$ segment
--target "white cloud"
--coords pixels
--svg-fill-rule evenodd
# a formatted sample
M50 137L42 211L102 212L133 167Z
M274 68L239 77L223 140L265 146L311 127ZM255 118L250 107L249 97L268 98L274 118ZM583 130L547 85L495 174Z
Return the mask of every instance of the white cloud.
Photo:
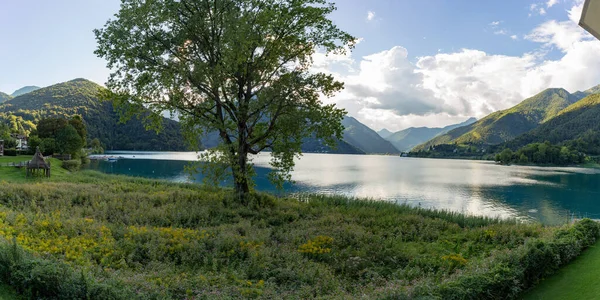
M561 51L565 52L572 48L575 43L591 38L592 37L583 30L575 23L570 20L568 21L559 22L555 20L550 20L535 28L529 35L525 36L526 39L536 42L543 43L547 46L557 46Z
M574 6L568 11L568 15L570 20L576 23L578 23L581 17L583 11L584 1L585 0L574 0Z
M544 15L547 13L545 8L543 7L543 3L541 4L532 3L529 7L530 12L528 16L530 17L533 15ZM548 1L552 1L554 0L550 0Z
M500 25L501 22L502 24L502 21L495 21L488 24L488 25L492 27L496 27Z
M518 40L518 36L516 35L511 35L510 38L514 40Z
M398 130L411 126L442 126L463 121L472 116L480 118L494 111L508 108L546 88L562 87L572 92L589 88L600 83L600 42L593 39L575 24L581 2L578 0L568 13L571 20L561 22L553 20L541 24L523 37L540 44L540 49L518 56L496 55L473 49L463 49L457 52L445 53L440 50L437 54L418 58L415 64L410 61L407 49L399 46L360 58L354 58L350 55L319 57L315 60L323 70L342 70L334 72L337 79L344 81L346 89L334 98L328 100L348 110L349 114L375 129L387 128L391 130ZM546 57L552 47L561 50L562 57L552 60ZM520 39L516 34L511 39Z
M371 11L368 11L367 14L367 21L371 21L375 19L376 15L375 12Z
M555 5L560 1L558 0L548 0L546 4L548 9L549 8L550 8Z
M508 33L505 29L501 29L496 31L493 33L496 35L507 35Z

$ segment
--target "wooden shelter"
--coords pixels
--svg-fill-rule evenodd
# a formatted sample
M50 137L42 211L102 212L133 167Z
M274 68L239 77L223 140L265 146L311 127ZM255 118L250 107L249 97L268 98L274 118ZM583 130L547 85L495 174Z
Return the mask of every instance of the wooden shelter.
M49 161L47 162L41 153L39 147L36 147L36 152L31 161L27 162L27 177L32 176L36 174L42 173L46 177L50 177L51 173L51 165Z

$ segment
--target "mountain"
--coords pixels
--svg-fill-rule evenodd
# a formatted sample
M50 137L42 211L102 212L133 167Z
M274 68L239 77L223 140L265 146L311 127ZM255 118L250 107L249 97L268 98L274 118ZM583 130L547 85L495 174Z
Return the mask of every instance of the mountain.
M454 129L444 134L438 136L427 142L416 147L414 150L423 150L436 145L458 143L460 144L469 143L492 145L503 143L533 129L556 116L562 110L586 96L588 92L580 92L572 94L561 88L547 89L511 108L493 113L472 124Z
M384 128L385 129L383 129L379 131L376 132L383 138L386 139L394 133L390 131L389 130Z
M23 95L34 91L40 89L40 87L34 86L26 86L17 90L10 95L13 97L15 97Z
M345 128L343 134L343 140L349 144L369 154L397 154L400 152L389 142L384 139L376 132L352 117L345 116L341 123Z
M2 92L0 92L0 103L4 103L3 102L11 99L13 98L9 95Z
M324 153L347 154L365 154L365 152L353 146L342 140L338 140L335 149L333 149L325 145L322 140L320 140L315 137L311 137L309 138L305 138L301 148L303 153ZM201 138L201 143L202 147L207 148L212 148L217 146L220 142L220 138L218 132L214 131L207 134Z
M568 145L581 152L592 155L600 155L600 94L593 94L569 106L558 113L557 116L549 120L538 127L498 147L506 146L515 150L530 143L543 142L548 141L554 144Z
M448 132L456 128L462 127L473 123L478 120L475 118L471 118L461 123L447 126L442 128L416 127L411 127L394 133L386 138L385 139L392 143L394 147L401 151L409 151L417 145L424 143L437 136Z
M157 134L153 131L147 131L140 119L134 118L124 124L119 123L119 116L114 110L111 102L98 99L99 91L104 88L83 78L70 81L39 89L14 98L0 105L0 118L7 120L23 120L18 126L31 127L41 118L58 116L63 117L68 117L76 114L81 115L87 127L88 135L88 140L97 138L105 145L105 149L134 150L187 150L180 130L179 123L169 119L163 118L163 130Z

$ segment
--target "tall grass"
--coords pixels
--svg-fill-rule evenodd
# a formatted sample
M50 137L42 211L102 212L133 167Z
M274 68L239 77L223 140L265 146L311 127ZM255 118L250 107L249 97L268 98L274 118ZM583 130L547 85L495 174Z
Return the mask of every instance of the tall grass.
M9 183L0 185L0 235L28 253L25 260L2 259L7 248L0 247L0 268L24 265L22 274L36 273L28 265L44 265L37 273L51 278L58 273L72 274L69 282L82 282L79 275L84 274L86 284L102 286L108 295L125 295L144 299L263 298L375 298L424 290L418 287L445 283L462 274L475 272L473 267L487 264L503 254L518 251L533 240L554 240L557 228L506 220L467 216L451 212L430 210L388 203L307 194L303 199L278 198L265 194L254 194L247 205L240 205L229 191L190 184L179 184L147 179L108 175L90 171L67 173L48 180ZM61 293L74 293L74 285L61 286ZM2 279L21 282L20 277L11 276ZM59 297L56 290L47 297ZM20 288L21 292L32 294L30 290Z

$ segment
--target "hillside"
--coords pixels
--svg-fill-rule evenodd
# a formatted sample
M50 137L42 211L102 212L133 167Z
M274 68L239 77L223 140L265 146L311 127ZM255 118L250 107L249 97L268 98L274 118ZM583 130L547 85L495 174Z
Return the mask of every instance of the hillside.
M302 152L307 153L324 153L347 154L365 154L365 152L353 146L342 140L338 140L336 147L333 149L327 146L320 140L315 137L305 138L302 145ZM202 147L207 148L211 148L215 147L220 143L220 139L217 132L212 132L207 134L201 138L201 143Z
M376 132L381 136L381 137L385 139L392 135L394 133L390 131L389 130L384 128L385 129L383 129L379 131Z
M2 92L0 92L0 103L2 103L6 101L11 99L12 97L9 95Z
M454 129L468 125L470 125L478 120L475 118L470 118L462 123L450 125L442 128L417 127L413 127L402 130L392 134L385 139L392 143L394 147L401 151L409 151L413 148L439 135L444 134Z
M26 86L17 90L10 95L13 97L17 97L34 91L40 89L40 87L36 86Z
M347 116L342 120L342 124L345 128L343 135L343 140L366 153L377 154L397 154L400 152L389 142L384 139L376 132L352 117Z
M531 143L548 141L554 144L558 144L569 145L581 152L592 155L600 155L600 94L593 94L573 104L559 112L557 116L553 118L536 128L499 147L506 146L513 149L517 149Z
M88 140L97 138L104 144L106 149L133 150L185 150L186 148L177 122L164 118L163 129L158 135L153 131L147 131L140 120L135 118L124 124L119 124L119 118L110 101L101 101L98 97L98 92L102 87L90 81L83 79L76 79L71 81L36 90L11 99L0 105L0 112L5 119L14 118L22 118L25 122L30 121L36 124L39 119L46 117L59 116L65 117L77 114L82 116L87 127L88 135Z
M416 147L415 150L423 150L435 145L457 143L461 144L468 143L492 145L503 143L533 129L556 116L560 111L584 97L588 94L588 91L571 94L564 89L554 89L547 89L513 107L506 110L495 112L470 125L454 129L427 142Z

